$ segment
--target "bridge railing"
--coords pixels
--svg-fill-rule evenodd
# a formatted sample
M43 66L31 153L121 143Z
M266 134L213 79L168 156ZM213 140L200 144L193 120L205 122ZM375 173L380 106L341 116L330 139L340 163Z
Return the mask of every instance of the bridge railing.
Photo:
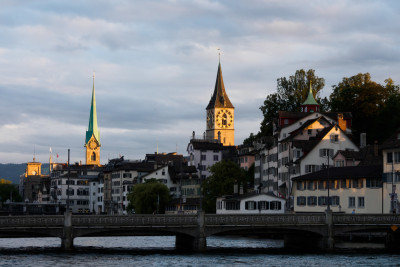
M394 224L400 224L400 215L398 214L334 214L333 219L333 224L349 224L353 225L356 224L380 224L378 225L387 224L389 225Z
M108 226L112 225L125 226L192 226L197 225L197 215L121 215L117 216L99 215L73 215L72 218L72 225L77 226L90 226L94 225L99 226Z
M260 215L223 215L205 214L205 224L210 226L215 225L280 225L318 225L325 224L326 221L325 214L282 214Z
M64 216L62 215L50 215L42 216L44 215L39 215L37 216L0 216L0 227L52 227L63 226L64 224Z

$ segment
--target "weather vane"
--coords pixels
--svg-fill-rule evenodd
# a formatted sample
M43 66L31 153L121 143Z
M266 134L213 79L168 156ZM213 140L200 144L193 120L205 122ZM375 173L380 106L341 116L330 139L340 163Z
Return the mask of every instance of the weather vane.
M222 49L218 48L217 47L219 58L219 62L220 60L220 54L221 56L220 50Z

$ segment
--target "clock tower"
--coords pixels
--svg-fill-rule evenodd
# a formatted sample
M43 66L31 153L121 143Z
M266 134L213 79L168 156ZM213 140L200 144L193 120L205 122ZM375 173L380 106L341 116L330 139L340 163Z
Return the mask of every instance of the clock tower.
M217 75L214 92L206 109L207 120L206 135L206 139L217 139L225 146L234 146L234 107L230 101L226 93L225 89L222 75L221 64L219 63Z
M95 89L94 82L95 76L93 73L93 84L92 95L90 115L89 122L88 130L86 132L86 136L85 143L84 147L86 147L86 165L100 165L100 146L101 148L100 139L100 135L97 124L96 99L95 101Z

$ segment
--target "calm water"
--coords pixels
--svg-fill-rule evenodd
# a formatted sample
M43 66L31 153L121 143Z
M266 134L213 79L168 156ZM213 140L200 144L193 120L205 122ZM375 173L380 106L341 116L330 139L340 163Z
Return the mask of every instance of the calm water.
M326 254L315 254L311 253L303 254L292 252L288 253L282 249L283 241L252 238L214 237L207 238L209 251L205 253L180 253L174 250L175 237L103 237L101 238L77 238L73 241L77 250L68 253L60 251L60 238L42 238L0 239L0 266L66 266L70 267L77 266L213 266L283 266L287 267L294 266L321 266L325 267L332 266L348 267L359 266L400 266L400 254L373 253L369 252L361 253L354 253L350 252Z

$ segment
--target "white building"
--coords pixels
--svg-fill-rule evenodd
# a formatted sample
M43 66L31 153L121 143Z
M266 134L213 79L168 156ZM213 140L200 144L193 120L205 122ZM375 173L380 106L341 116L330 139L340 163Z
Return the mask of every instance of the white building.
M285 212L285 199L280 198L270 194L264 193L259 194L257 193L252 193L250 194L242 195L228 196L218 197L216 201L216 213L219 214L281 214Z

